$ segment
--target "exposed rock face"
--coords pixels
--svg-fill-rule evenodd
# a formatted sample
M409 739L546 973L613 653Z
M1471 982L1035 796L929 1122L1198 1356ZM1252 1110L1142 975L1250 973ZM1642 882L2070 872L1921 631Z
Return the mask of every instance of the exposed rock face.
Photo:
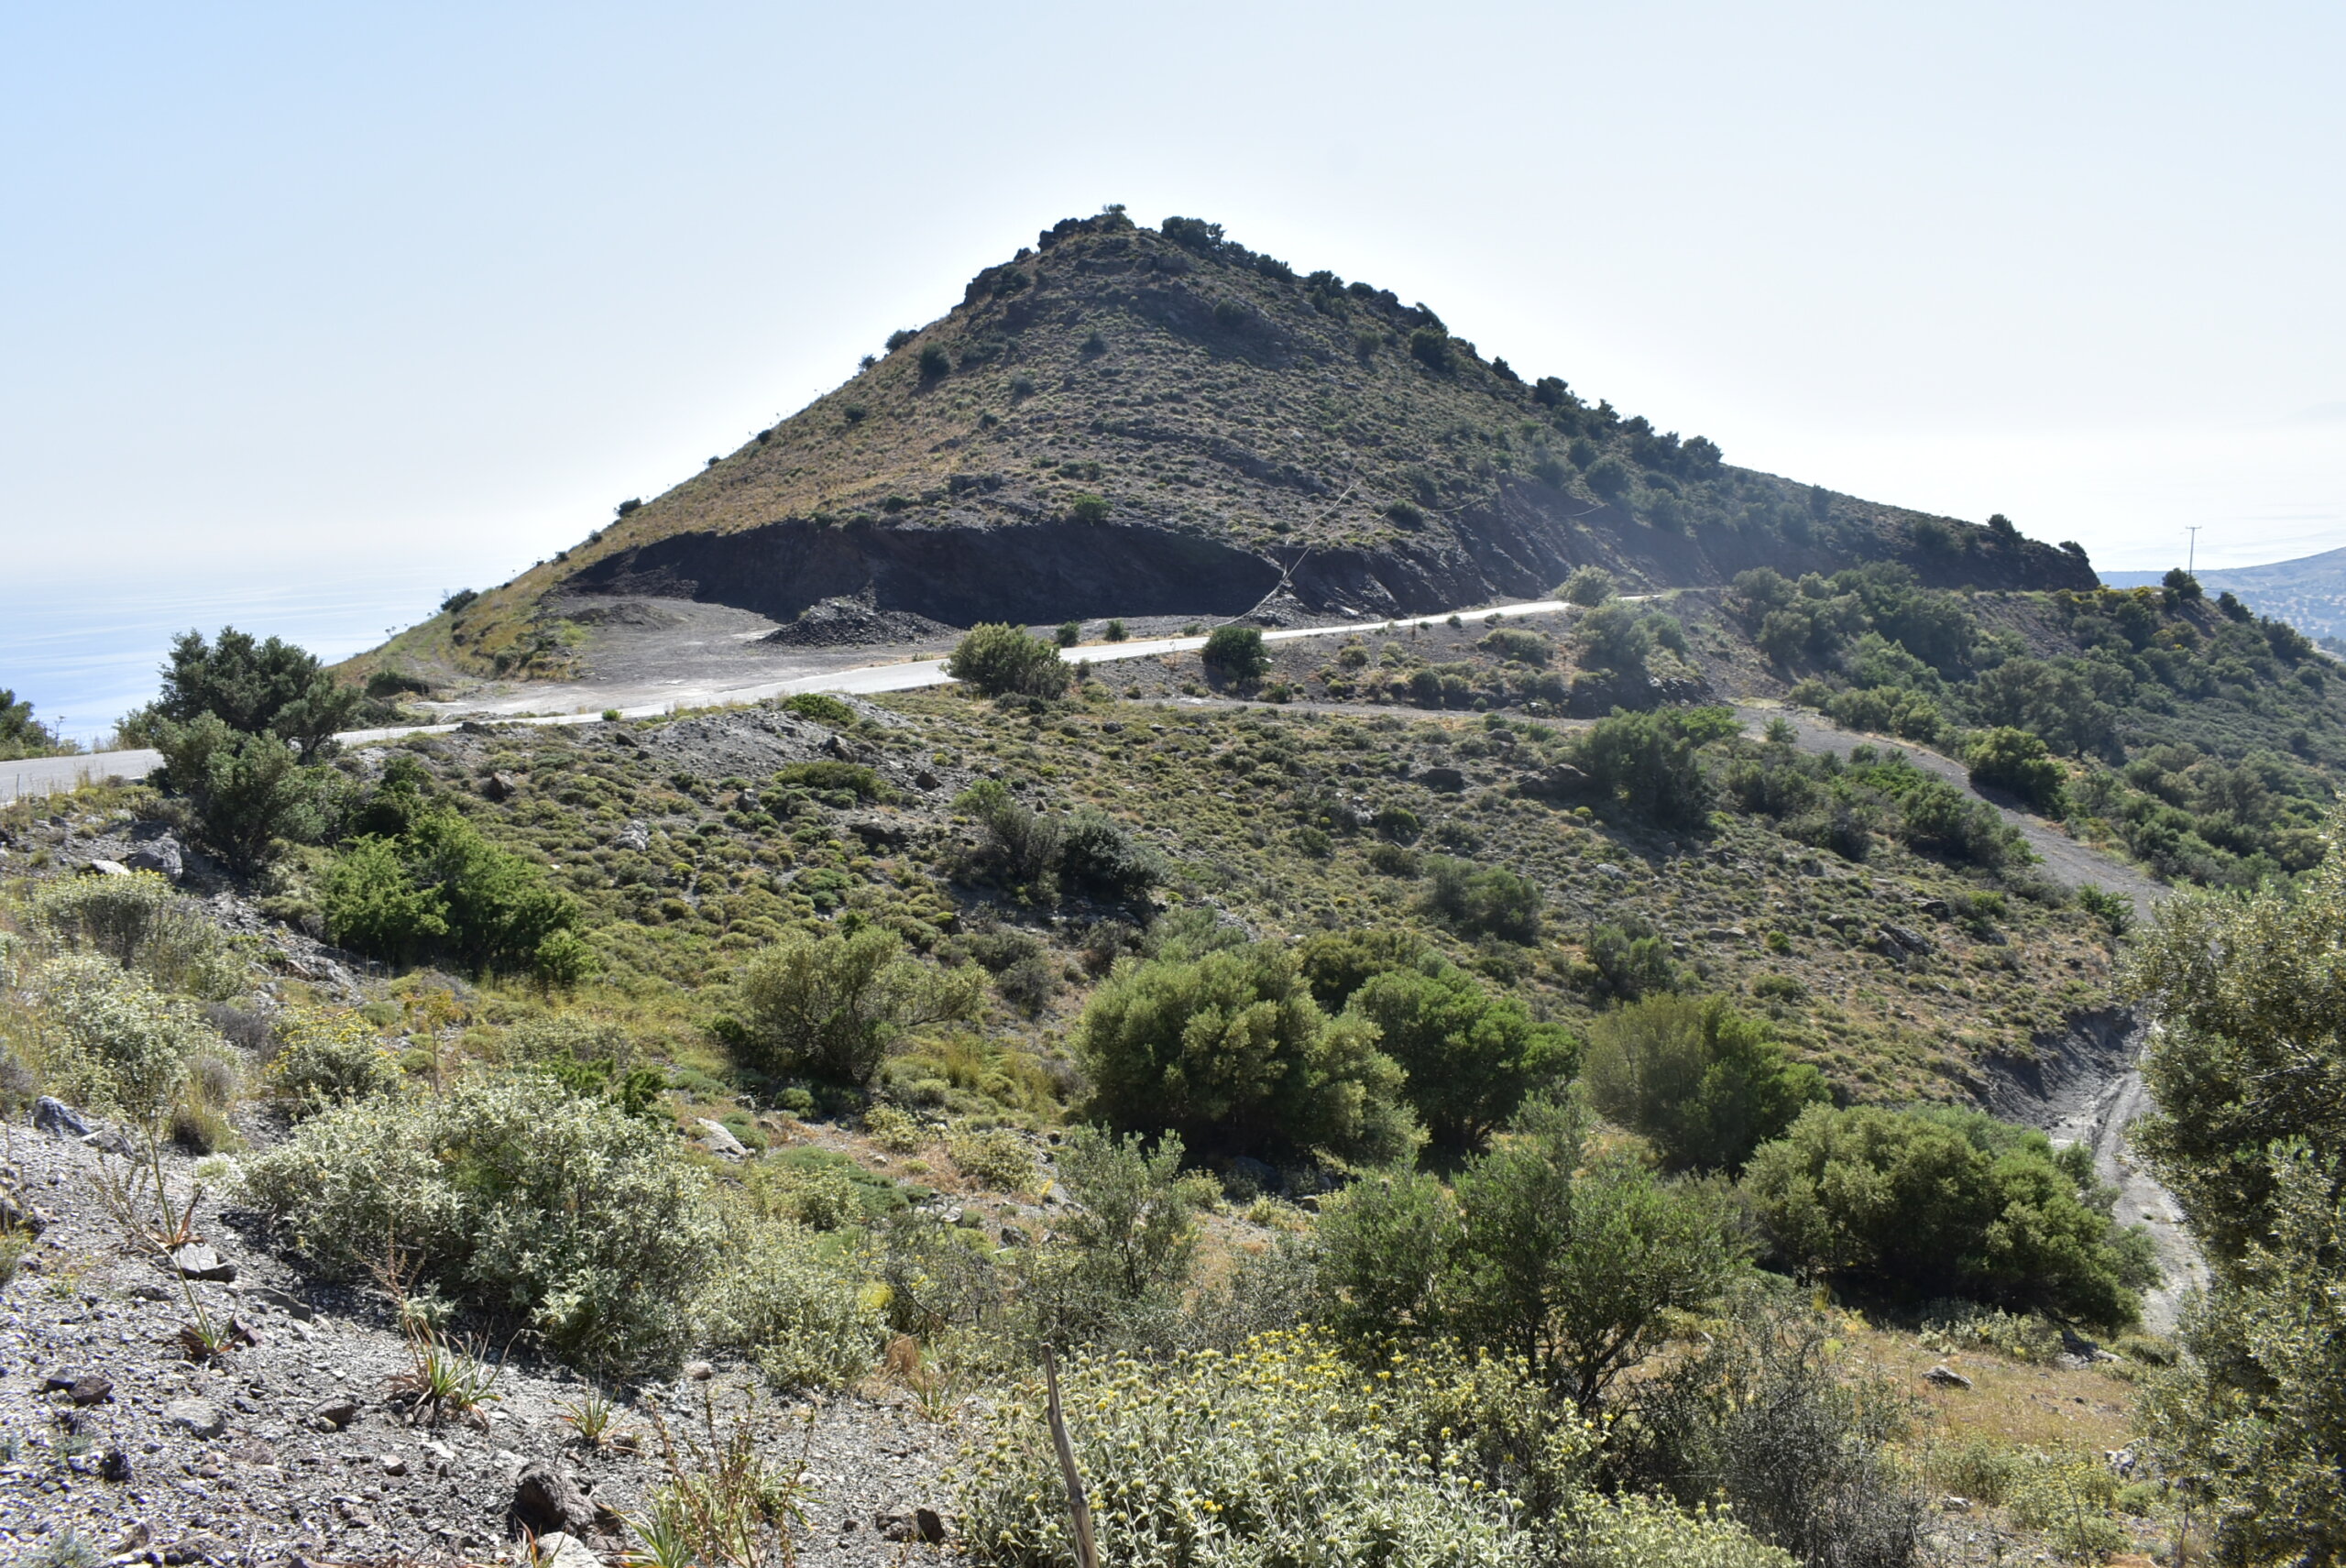
M1098 616L1385 616L1545 594L1578 565L1601 565L1637 586L1716 586L1760 565L1795 576L1891 559L1935 586L2090 589L2098 582L2083 553L1726 466L1713 443L1661 432L1548 380L1535 385L1388 292L1308 279L1225 241L1198 244L1116 222L1077 220L1048 232L1039 252L980 274L961 305L866 372L520 581L504 616L554 593L611 600L567 612L581 624L649 625L641 598L684 598L736 607L789 623L772 640L812 647L913 640L985 620L1040 623Z

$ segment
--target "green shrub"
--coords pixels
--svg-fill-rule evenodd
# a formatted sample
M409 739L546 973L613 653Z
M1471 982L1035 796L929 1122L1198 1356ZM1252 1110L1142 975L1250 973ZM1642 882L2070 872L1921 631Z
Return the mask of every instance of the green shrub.
M1092 1508L1103 1563L1211 1563L1232 1568L1280 1568L1305 1560L1320 1568L1441 1563L1458 1568L1527 1568L1548 1562L1581 1568L1792 1568L1792 1558L1754 1541L1722 1516L1683 1513L1664 1503L1573 1492L1557 1510L1524 1507L1519 1494L1534 1493L1514 1454L1538 1453L1546 1471L1569 1474L1586 1466L1598 1439L1574 1423L1523 1421L1520 1437L1491 1407L1513 1397L1507 1367L1433 1355L1368 1373L1349 1365L1323 1337L1302 1332L1262 1335L1235 1354L1188 1354L1142 1376L1133 1364L1095 1355L1076 1359L1063 1374L1067 1423L1079 1470L1095 1479ZM995 1409L959 1480L966 1552L987 1568L1057 1568L1072 1560L1061 1482L1048 1445L1039 1442L1041 1390L1030 1387ZM1487 1389L1487 1398L1463 1403L1461 1391Z
M1538 632L1518 628L1500 627L1485 635L1477 644L1504 661L1511 661L1537 666L1545 666L1552 656L1553 645L1547 637Z
M842 1161L772 1159L750 1165L744 1174L745 1190L753 1207L766 1218L785 1220L817 1232L833 1232L862 1221L868 1211L852 1167ZM811 1154L829 1151L807 1150Z
M1027 1304L1041 1343L1064 1347L1080 1344L1144 1348L1179 1343L1186 1334L1180 1320L1198 1239L1197 1215L1216 1195L1211 1179L1181 1169L1186 1148L1178 1134L1164 1135L1150 1152L1137 1133L1118 1139L1082 1126L1062 1146L1057 1160L1058 1179L1074 1208L1055 1225L1059 1242L1036 1257L1025 1279Z
M244 1174L245 1195L327 1274L363 1279L392 1244L413 1258L425 1281L482 1312L525 1321L558 1355L617 1370L657 1365L687 1343L696 1293L718 1265L722 1232L702 1179L684 1158L676 1139L605 1101L580 1099L543 1077L467 1077L444 1095L405 1099L378 1097L328 1109L302 1123L289 1141L250 1161Z
M1269 671L1270 663L1261 630L1254 627L1235 625L1218 626L1209 636L1200 655L1204 665L1221 678L1239 684L1258 680Z
M2200 1307L2182 1320L2176 1365L2151 1378L2145 1419L2165 1473L2207 1496L2219 1553L2225 1562L2318 1561L2346 1538L2346 1499L2336 1461L2346 1416L2346 1338L2338 1313L2346 1293L2346 1221L2339 1198L2346 1155L2346 1123L2336 1091L2346 1019L2337 957L2346 943L2346 820L2330 817L2330 854L2296 890L2270 886L2244 898L2203 894L2165 904L2127 969L2127 989L2155 1019L2143 1074L2162 1111L2134 1134L2206 1251L2212 1280Z
M1669 1185L1625 1152L1595 1152L1589 1146L1590 1117L1575 1101L1535 1098L1519 1110L1507 1138L1465 1164L1452 1191L1429 1176L1393 1176L1351 1188L1321 1210L1329 1320L1365 1342L1452 1336L1466 1346L1520 1353L1541 1385L1588 1413L1616 1379L1664 1340L1674 1313L1704 1308L1743 1273L1739 1245L1731 1236L1723 1194L1710 1185Z
M1663 827L1695 828L1705 825L1716 799L1716 784L1698 753L1703 746L1738 733L1739 728L1729 710L1715 707L1650 713L1617 713L1594 724L1572 748L1572 758L1599 792L1632 813Z
M1076 646L1080 640L1080 622L1074 620L1069 620L1060 624L1056 630L1054 641L1059 648L1070 648Z
M583 960L573 944L554 939L575 931L583 913L575 896L551 886L544 869L521 856L491 844L470 821L445 806L422 808L398 838L360 837L338 855L321 881L321 897L329 931L337 941L394 962L407 962L426 953L442 952L474 969L495 971L576 970Z
M1404 928L1386 927L1321 932L1305 939L1296 949L1299 970L1319 1005L1332 1014L1343 1011L1354 994L1371 978L1394 970L1414 969L1429 952L1423 938Z
M1032 1185L1036 1169L1033 1151L1018 1134L1005 1129L957 1133L947 1139L947 1152L957 1170L984 1190L1014 1193L1025 1190Z
M1914 849L1990 869L2034 859L2017 830L2006 825L1995 809L1937 776L1924 774L1898 795L1898 836Z
M973 816L986 834L975 868L1047 902L1057 897L1056 877L1068 825L1064 819L1034 810L1017 798L1002 780L980 779L953 801L955 810Z
M1071 499L1069 508L1069 515L1073 521L1080 524L1096 526L1107 521L1113 510L1112 504L1102 496L1091 492L1080 492Z
M1781 1135L1804 1107L1830 1098L1816 1069L1789 1059L1764 1023L1740 1015L1721 996L1705 1000L1663 993L1635 1002L1598 1018L1590 1025L1583 1080L1594 1104L1605 1115L1649 1138L1673 1169L1738 1169L1755 1147Z
M863 800L885 799L891 792L877 772L869 765L828 760L785 764L773 774L773 784L780 789L800 788L819 794L840 792L851 794Z
M981 623L960 640L947 663L947 673L991 697L1015 695L1057 697L1064 692L1070 674L1055 645L1039 641L1014 625Z
M2110 1513L2118 1499L2118 1483L2107 1465L2087 1456L2027 1455L2018 1467L2006 1498L2015 1521L2024 1529L2042 1531L2058 1557L2073 1563L2098 1563L2128 1546L2128 1535Z
M1591 608L1603 604L1617 593L1617 581L1612 574L1601 567L1585 565L1575 569L1555 590L1556 597L1573 604Z
M938 378L948 373L951 367L951 359L943 347L931 344L922 349L918 357L918 367L924 379Z
M711 1338L742 1351L778 1388L837 1388L853 1382L872 1367L882 1343L882 1320L855 1257L787 1219L737 1221L727 1229L727 1260L701 1304Z
M2114 1224L2092 1179L2090 1161L2061 1163L2043 1134L1998 1123L1977 1113L1816 1106L1803 1113L1781 1140L1760 1147L1745 1172L1743 1188L1778 1256L1792 1266L1821 1271L1888 1297L1913 1301L1952 1296L2021 1309L2043 1309L2112 1329L2130 1323L2139 1310L2135 1289L2156 1279L2156 1266L2142 1240Z
M1424 899L1427 911L1468 936L1488 935L1517 943L1532 943L1540 938L1542 896L1537 885L1518 873L1498 866L1476 866L1473 862L1444 856L1431 856L1425 860L1424 870L1431 883Z
M1928 743L1938 739L1944 724L1937 704L1923 692L1880 686L1840 692L1823 697L1818 706L1840 727L1853 730L1891 734Z
M1349 1012L1377 1026L1380 1047L1405 1073L1404 1093L1437 1146L1453 1151L1475 1148L1510 1118L1528 1093L1571 1075L1577 1045L1561 1025L1535 1023L1518 997L1495 992L1462 969L1435 960L1418 968L1390 969L1365 980L1349 997Z
M337 856L322 879L321 891L330 936L342 946L399 964L407 964L439 943L449 932L446 900L437 888L418 885L396 839L368 836L356 840Z
M1064 885L1105 901L1142 902L1168 873L1163 855L1097 807L1085 806L1069 815L1059 836L1054 870Z
M1889 1450L1910 1431L1916 1403L1885 1378L1849 1365L1825 1322L1783 1306L1754 1300L1724 1323L1707 1324L1701 1347L1636 1387L1629 1397L1637 1418L1615 1460L1629 1484L1661 1490L1684 1504L1723 1502L1744 1527L1807 1563L1840 1568L1908 1568L1919 1559L1925 1502ZM1966 1487L1961 1495L1992 1502Z
M837 729L851 727L856 721L856 712L843 700L828 693L809 692L795 694L785 699L782 705L785 711Z
M2111 937L2124 936L2132 926L2134 915L2133 902L2130 895L2110 893L2092 884L2082 884L2073 891L2080 908L2099 920Z
M1403 1073L1375 1046L1374 1031L1356 1018L1330 1020L1312 999L1290 952L1268 943L1118 966L1088 1003L1069 1043L1092 1082L1090 1112L1117 1130L1177 1133L1190 1147L1211 1153L1290 1155L1321 1151L1354 1159L1388 1159L1409 1149L1414 1133L1399 1101Z
M848 935L792 934L753 956L735 981L743 1013L735 1048L746 1067L778 1077L805 1076L841 1084L867 1085L876 1077L891 1043L905 1031L935 1023L973 1017L982 993L983 973L973 964L948 971L905 956L901 938L885 928L870 927Z
M33 703L17 699L13 690L0 689L0 760L14 760L47 756L76 749L71 741L61 741L51 728L33 718Z
M298 750L303 762L312 761L354 717L361 698L356 689L341 685L314 655L273 636L261 642L232 628L223 628L215 642L208 645L200 632L190 630L173 641L155 711L161 719L186 726L211 715L234 731L249 736L273 735L283 744Z
M309 1116L329 1108L363 1100L390 1090L399 1079L396 1068L371 1024L354 1012L301 1012L278 1026L282 1045L269 1066L270 1087L295 1117Z
M1409 349L1412 357L1437 373L1446 373L1453 369L1455 362L1450 340L1447 334L1435 328L1420 328L1412 333L1409 341Z
M85 945L124 967L138 969L159 986L220 1000L241 991L245 970L220 927L205 916L198 903L176 892L165 877L143 871L128 876L82 876L49 883L36 892L29 905L33 920L62 943Z
M293 747L271 733L244 734L208 711L185 723L160 723L155 742L163 758L163 784L187 800L196 838L232 868L242 872L254 872L279 854L284 842L312 842L323 833L326 820L320 772L301 766Z
M1975 788L1993 787L2008 790L2043 815L2058 817L2066 814L2066 776L2059 763L2052 759L2044 740L2034 734L2004 726L1988 729L1975 739L1968 752L1969 780Z
M96 954L71 954L52 960L34 975L35 994L58 1035L54 1054L44 1064L47 1078L69 1098L96 1108L115 1111L140 1124L157 1125L181 1089L191 1062L200 1051L226 1049L192 1003L159 992L137 970L126 970Z
M1634 1002L1639 999L1676 989L1682 977L1668 941L1638 919L1629 916L1623 924L1602 923L1591 927L1583 940L1584 962L1573 970L1574 982L1597 1001Z

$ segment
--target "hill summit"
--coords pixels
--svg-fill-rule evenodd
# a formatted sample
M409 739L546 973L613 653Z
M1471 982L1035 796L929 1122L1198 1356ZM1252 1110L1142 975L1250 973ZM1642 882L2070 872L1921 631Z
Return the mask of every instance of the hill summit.
M1541 594L1583 564L1652 587L1716 584L1761 564L1794 574L1892 558L1935 586L2091 589L2096 581L2081 549L2028 542L2001 518L1985 527L1858 499L1725 463L1720 447L1587 400L1560 377L1524 374L1452 334L1433 309L1327 270L1306 274L1224 237L1219 225L1176 216L1151 231L1116 209L1058 223L1007 261L980 272L946 317L891 337L853 378L655 499L624 505L616 522L491 597L469 618L482 631L552 592L685 596L786 619L841 596L957 625L1124 614L1394 614Z

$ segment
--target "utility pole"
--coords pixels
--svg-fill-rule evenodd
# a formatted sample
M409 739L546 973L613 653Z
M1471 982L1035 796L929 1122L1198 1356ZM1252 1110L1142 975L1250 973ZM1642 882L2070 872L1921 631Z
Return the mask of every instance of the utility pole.
M2196 566L2196 536L2202 525L2192 525L2187 527L2187 532L2190 537L2187 548L2187 574L2193 572Z

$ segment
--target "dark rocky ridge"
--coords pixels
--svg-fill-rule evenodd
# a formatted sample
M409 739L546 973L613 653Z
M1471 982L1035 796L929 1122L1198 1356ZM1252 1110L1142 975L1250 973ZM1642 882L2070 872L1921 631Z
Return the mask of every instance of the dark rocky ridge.
M1432 311L1322 273L1307 278L1182 219L1156 233L1113 214L1060 224L1011 262L979 274L958 306L830 394L480 603L454 625L457 642L492 652L545 593L681 595L786 620L826 598L852 598L955 625L1120 615L1241 614L1278 587L1303 612L1408 613L1545 593L1574 566L1596 564L1646 587L1715 585L1760 564L1794 574L1897 559L1933 586L2038 589L2095 586L2086 556L1997 530L1857 499L1720 462L1717 447L1584 400L1551 377L1533 383L1447 332Z

